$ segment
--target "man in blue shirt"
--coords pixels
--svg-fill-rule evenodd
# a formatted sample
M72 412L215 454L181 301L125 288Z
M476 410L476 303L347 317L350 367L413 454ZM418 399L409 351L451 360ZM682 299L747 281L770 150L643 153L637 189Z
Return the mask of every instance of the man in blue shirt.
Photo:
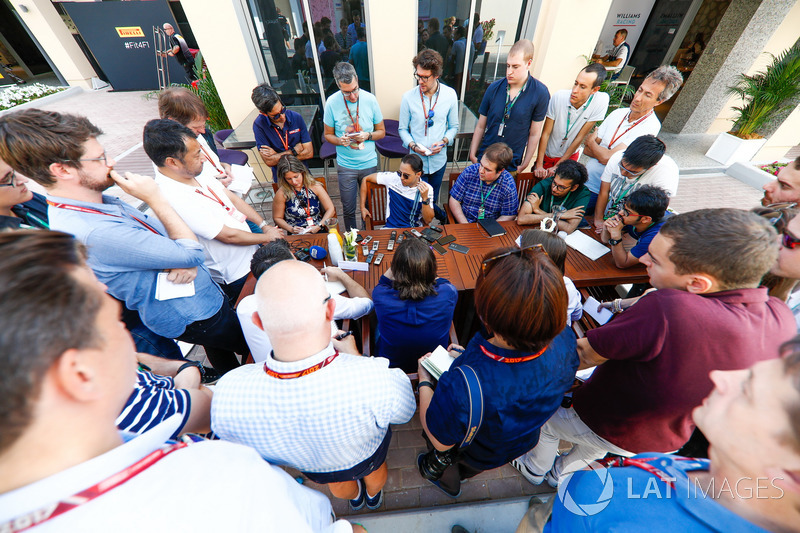
M366 40L366 33L365 28L360 27L356 30L358 37L358 41L351 47L348 60L355 68L361 87L366 90L370 90L369 65L368 50Z
M128 308L138 311L144 324L159 335L205 345L209 360L218 372L223 373L239 365L234 351L247 355L248 349L236 316L224 294L203 265L204 252L197 238L169 204L152 178L127 173L122 176L113 171L114 160L107 157L97 138L102 132L84 117L32 109L27 109L0 117L0 158L47 188L49 193L49 219L51 228L75 235L89 250L88 264L112 296L125 302ZM102 192L116 183L127 193L145 202L158 218L148 217L124 202Z
M437 204L440 189L447 162L446 146L452 143L458 131L458 99L455 91L439 81L443 64L441 55L434 50L427 49L422 51L412 60L418 85L404 94L401 103L399 122L399 133L404 145L422 157L423 167L422 179L433 186L433 203Z
M601 239L611 245L612 253L616 266L623 269L639 264L639 258L648 252L649 245L666 220L669 197L666 190L652 185L645 185L629 195L622 210L614 216L605 221L604 228ZM635 240L635 244L628 252L623 245L623 233L630 235Z
M382 172L365 177L361 185L361 213L363 218L372 216L366 207L367 183L372 183L385 186L387 190L386 219L385 228L401 228L418 227L430 223L434 216L432 187L427 183L421 180L422 162L419 156L415 154L408 154L402 158L398 172Z
M520 173L529 166L538 145L546 114L550 96L547 87L529 74L534 50L533 44L527 38L514 43L508 55L506 77L491 84L484 94L479 111L479 116L470 148L470 160L476 164L488 146L498 142L503 142L510 146L514 154L513 169Z
M517 214L518 198L514 179L506 169L512 160L512 151L505 143L497 143L488 147L482 157L480 163L469 166L460 175L450 191L449 207L457 223L472 223L484 218L502 221L514 220Z
M300 114L286 108L275 90L267 84L263 83L254 88L251 95L251 100L260 113L252 124L257 147L264 163L272 169L273 181L277 183L276 165L280 157L286 154L293 155L302 161L313 157L313 148L311 139L304 120Z
M334 78L340 90L329 97L323 117L325 140L337 147L337 178L343 209L345 231L357 226L356 215L357 200L360 182L365 176L378 172L378 159L374 141L382 139L385 135L383 116L376 98L371 93L360 89L358 76L352 64L341 62L334 67Z
M361 15L360 11L356 9L351 11L351 17L353 21L347 28L346 34L347 40L347 48L351 48L359 39L357 33L357 28L364 28L365 26L361 20Z

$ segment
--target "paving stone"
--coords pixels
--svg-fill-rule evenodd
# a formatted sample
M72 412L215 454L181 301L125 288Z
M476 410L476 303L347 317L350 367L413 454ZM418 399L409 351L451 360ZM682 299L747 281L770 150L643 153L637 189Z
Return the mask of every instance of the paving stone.
M420 474L417 467L415 466L408 468L404 468L399 471L401 475L402 483L402 488L414 488L428 486L429 484Z
M387 454L387 462L389 469L416 466L416 460L418 453L416 449L412 448L398 448Z
M419 507L420 503L420 491L416 488L395 492L385 494L384 499L384 505L386 510L392 510L414 508Z
M399 442L399 447L403 448L410 447L425 447L425 442L419 430L411 428L407 430L403 431L398 431L395 436Z
M435 486L429 484L419 489L419 503L420 507L427 507L431 506L452 504L456 502L456 500L448 496Z
M402 481L401 470L395 469L390 469L388 472L387 481L384 487L384 492L393 491L398 491L403 489L404 485Z
M521 488L520 480L512 478L505 478L503 479L490 479L486 481L488 489L489 495L492 499L499 499L515 497L520 495L522 491Z

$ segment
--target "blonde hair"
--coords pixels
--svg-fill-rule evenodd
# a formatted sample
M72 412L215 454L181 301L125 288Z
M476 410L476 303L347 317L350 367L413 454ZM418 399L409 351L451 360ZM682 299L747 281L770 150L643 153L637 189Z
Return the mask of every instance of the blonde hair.
M311 176L309 171L303 163L293 155L285 154L280 158L276 167L279 186L288 200L291 196L295 194L294 189L288 182L285 176L289 172L299 173L303 175L303 186L310 189L316 184L316 180Z

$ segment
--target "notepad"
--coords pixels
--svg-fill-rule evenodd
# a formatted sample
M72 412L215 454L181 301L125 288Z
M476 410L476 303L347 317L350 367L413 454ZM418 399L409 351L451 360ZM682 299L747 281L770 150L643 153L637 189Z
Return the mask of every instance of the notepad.
M599 325L605 325L613 316L612 311L606 308L599 308L600 302L589 295L583 305L584 311L590 315Z
M195 288L194 281L183 284L174 283L168 279L169 272L160 272L157 277L156 290L155 296L156 300L162 301L184 297L192 297L195 293Z
M330 294L339 294L344 293L346 289L343 283L339 281L326 281L325 283L326 287Z
M579 252L593 260L596 260L610 251L609 247L608 247L580 231L574 231L574 232L566 236L565 241L569 246Z
M454 360L443 346L438 346L427 359L423 360L422 365L438 381L441 375L449 369Z

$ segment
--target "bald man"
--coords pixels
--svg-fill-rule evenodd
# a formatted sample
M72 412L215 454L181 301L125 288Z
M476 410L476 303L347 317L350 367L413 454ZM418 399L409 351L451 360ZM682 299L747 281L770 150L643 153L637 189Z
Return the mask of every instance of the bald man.
M272 342L273 350L263 364L245 365L218 382L212 404L212 428L221 438L254 447L268 462L297 468L315 483L328 484L333 496L350 500L351 509L380 508L387 475L385 457L391 437L390 424L401 424L411 420L416 406L409 379L401 369L388 369L388 359L360 357L352 337L340 341L331 338L331 327L336 305L315 268L300 261L282 261L265 272L256 285L257 312L253 321L266 332Z
M180 34L176 33L174 27L169 23L164 23L162 27L165 33L169 36L170 44L172 45L171 49L164 54L166 56L174 56L179 62L184 69L189 83L198 78L193 69L195 60L186 41Z

